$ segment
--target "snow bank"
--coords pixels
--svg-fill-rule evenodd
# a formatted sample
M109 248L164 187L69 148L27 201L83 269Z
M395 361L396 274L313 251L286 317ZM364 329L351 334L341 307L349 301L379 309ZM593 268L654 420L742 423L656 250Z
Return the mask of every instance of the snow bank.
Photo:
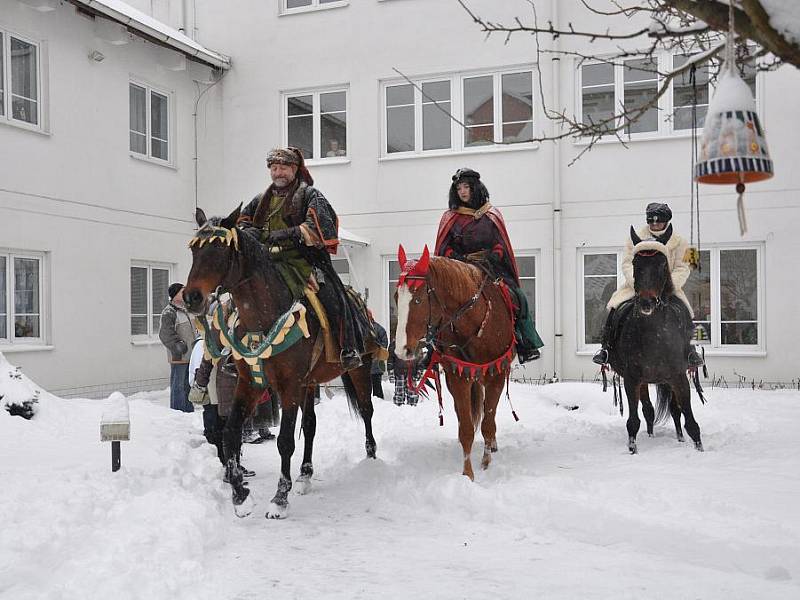
M498 450L488 471L477 471L474 484L461 476L461 452L451 400L445 399L445 427L439 427L435 400L411 407L376 401L374 422L379 460L365 460L363 425L350 417L346 400L340 395L319 404L312 492L302 497L292 493L289 520L275 522L262 518L278 479L279 461L274 443L245 446L243 462L258 473L249 483L256 508L248 519L235 518L214 450L203 440L201 415L169 411L167 391L129 397L132 441L122 443L122 470L111 474L109 445L100 443L97 429L104 403L96 401L52 399L65 418L29 421L0 415L0 456L13 458L0 462L0 597L15 599L253 599L262 597L368 599L497 597L565 599L622 597L686 599L795 598L800 594L800 521L797 517L800 393L710 389L708 405L694 404L707 452L676 442L672 423L657 426L653 439L640 432L639 455L627 454L625 424L613 406L612 395L591 384L564 383L538 387L512 384L512 400L521 420L516 424L504 399L498 411ZM293 465L297 475L303 446L299 439ZM483 445L479 435L473 455L477 467Z

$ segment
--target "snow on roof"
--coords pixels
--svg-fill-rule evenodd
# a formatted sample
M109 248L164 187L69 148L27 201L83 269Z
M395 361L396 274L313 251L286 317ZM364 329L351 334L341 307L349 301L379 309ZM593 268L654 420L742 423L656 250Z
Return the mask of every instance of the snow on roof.
M193 59L218 68L227 69L231 66L230 58L206 48L177 30L140 11L120 0L70 0L73 4L82 6L106 17L119 22L129 28L178 51Z

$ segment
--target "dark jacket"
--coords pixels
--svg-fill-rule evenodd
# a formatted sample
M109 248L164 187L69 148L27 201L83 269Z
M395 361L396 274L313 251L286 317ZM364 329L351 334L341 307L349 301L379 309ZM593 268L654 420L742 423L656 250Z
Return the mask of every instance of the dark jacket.
M381 348L388 348L389 343L387 333L385 329L380 324L373 320L372 324L375 332L375 341ZM372 359L371 374L380 374L386 371L386 361Z

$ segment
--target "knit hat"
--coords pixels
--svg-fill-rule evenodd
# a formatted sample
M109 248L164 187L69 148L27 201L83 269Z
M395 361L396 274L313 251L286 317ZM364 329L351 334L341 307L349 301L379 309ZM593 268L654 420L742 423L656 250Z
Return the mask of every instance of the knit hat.
M170 285L168 289L168 293L170 300L173 300L176 295L183 289L184 285L180 283L176 282Z

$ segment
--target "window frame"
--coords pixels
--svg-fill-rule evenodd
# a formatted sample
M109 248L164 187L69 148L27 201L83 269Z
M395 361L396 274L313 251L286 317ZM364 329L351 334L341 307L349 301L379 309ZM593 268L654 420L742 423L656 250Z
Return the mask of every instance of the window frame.
M45 131L45 95L43 69L43 59L44 43L29 36L24 35L0 26L0 33L2 48L2 57L3 113L0 117L0 122L35 131ZM32 123L14 118L12 108L12 101L13 91L12 86L11 53L10 49L11 37L18 40L36 47L36 77L37 95L35 99L37 106L37 123Z
M350 0L332 0L329 2L321 3L320 0L310 0L311 3L307 6L289 8L287 0L278 0L279 10L279 15L283 16L286 15L299 14L303 13L344 7L349 5Z
M618 247L591 247L591 248L578 248L576 269L577 277L577 288L578 292L577 296L576 309L578 313L577 324L578 322L578 335L576 336L577 348L577 353L590 354L600 348L600 344L589 344L585 343L586 337L585 291L585 256L612 254L616 256L616 269L617 287L618 289L624 278L621 267L622 261L622 250ZM608 277L608 275L599 275L595 277Z
M0 257L6 260L6 286L0 293L4 294L6 299L6 311L5 316L7 337L0 339L0 349L24 346L41 346L46 345L48 320L48 307L46 300L48 293L46 271L46 253L42 252L28 251L0 248ZM14 305L15 267L15 259L37 260L39 266L38 275L39 337L16 337L14 319L16 315L16 309Z
M128 328L130 339L134 342L156 340L159 336L159 331L153 327L154 316L160 316L160 312L156 315L153 311L153 300L152 296L153 280L153 269L167 270L167 281L172 282L173 265L169 263L162 263L158 262L134 260L130 262L128 275L129 292ZM136 334L132 333L132 325L131 320L133 316L131 304L133 292L130 279L131 268L143 268L147 270L146 294L147 304L147 309L146 320L148 329L148 333L142 334ZM134 316L144 316L138 313Z
M711 338L708 343L694 341L694 343L705 348L705 352L710 355L741 356L760 356L766 354L766 328L765 311L766 293L765 268L765 246L763 242L750 242L746 243L724 243L700 246L700 252L710 251L710 256ZM758 345L721 344L721 323L720 252L733 250L756 250L757 319L755 321L757 327ZM616 254L617 260L617 287L625 280L621 268L623 250L616 248L591 247L578 249L576 270L577 276L577 319L576 354L591 354L600 348L600 344L585 344L586 328L586 318L584 305L585 291L584 256L589 255Z
M534 276L524 276L520 275L520 283L523 280L534 280L535 290L533 305L532 307L529 301L529 312L536 317L540 304L540 290L541 286L539 284L540 276L539 269L541 264L540 257L540 252L536 250L522 250L518 252L515 251L515 259L519 266L521 259L532 258L534 259Z
M766 295L764 273L764 265L765 255L763 243L731 243L700 246L700 252L710 252L710 282L711 316L710 320L711 330L711 337L708 342L694 341L698 346L703 346L707 353L713 354L744 355L762 354L766 351L765 308ZM721 340L722 332L722 323L735 322L722 320L721 308L722 296L720 255L723 251L750 250L756 252L756 305L757 319L742 322L755 322L757 329L758 344L723 344Z
M525 142L503 143L502 84L502 76L520 73L531 73L531 85L532 112L531 117L533 134L538 123L537 114L535 65L526 64L499 68L474 71L465 71L410 77L410 81L403 79L392 79L382 80L380 86L381 138L380 159L390 159L459 154L482 153L495 151L528 149L539 147L535 140ZM470 146L465 145L466 130L454 119L450 119L450 148L423 150L423 99L421 88L423 84L448 81L450 85L450 103L452 116L464 124L464 80L491 75L493 88L493 143L489 144ZM402 152L388 152L388 122L387 89L399 85L412 85L414 94L414 125L415 139L414 150ZM510 124L518 121L509 121Z
M129 140L128 149L129 155L134 158L162 165L175 167L175 150L174 146L176 137L175 132L174 92L153 85L135 77L131 76L128 81L128 95L129 103L128 120ZM134 131L130 129L130 119L132 108L130 101L130 86L136 86L145 89L145 123L146 153L140 153L133 150L130 145L130 133ZM152 112L152 93L165 97L167 101L167 114L168 122L167 131L168 139L154 138L160 141L167 141L167 159L163 159L152 154L152 143L153 139L151 118Z
M692 128L676 129L674 125L674 90L675 78L670 83L667 91L659 98L657 106L658 118L658 130L649 132L631 133L620 132L621 136L630 141L641 140L666 139L692 136ZM625 56L623 61L613 63L614 71L614 112L618 111L624 103L624 62L644 58L644 55ZM576 85L575 98L576 114L582 122L583 116L583 67L598 64L611 64L602 60L586 60L576 66L575 81ZM658 70L663 73L672 71L675 57L685 53L658 52L654 56L657 60ZM756 106L760 114L763 92L761 73L757 71L754 85ZM587 135L577 139L572 143L579 145L590 143ZM714 95L715 87L714 83L709 81L709 104ZM602 141L617 142L617 137L612 134ZM662 86L663 78L657 77L657 91ZM704 129L699 126L696 130L699 136ZM622 118L618 115L616 123L620 124Z
M289 98L312 95L312 148L315 158L305 157L306 165L315 166L328 164L347 163L351 161L351 126L350 88L349 84L329 86L310 88L302 88L298 90L286 90L281 93L282 129L282 139L284 147L289 146ZM345 92L345 131L346 141L345 154L337 157L322 157L320 95L324 93Z

